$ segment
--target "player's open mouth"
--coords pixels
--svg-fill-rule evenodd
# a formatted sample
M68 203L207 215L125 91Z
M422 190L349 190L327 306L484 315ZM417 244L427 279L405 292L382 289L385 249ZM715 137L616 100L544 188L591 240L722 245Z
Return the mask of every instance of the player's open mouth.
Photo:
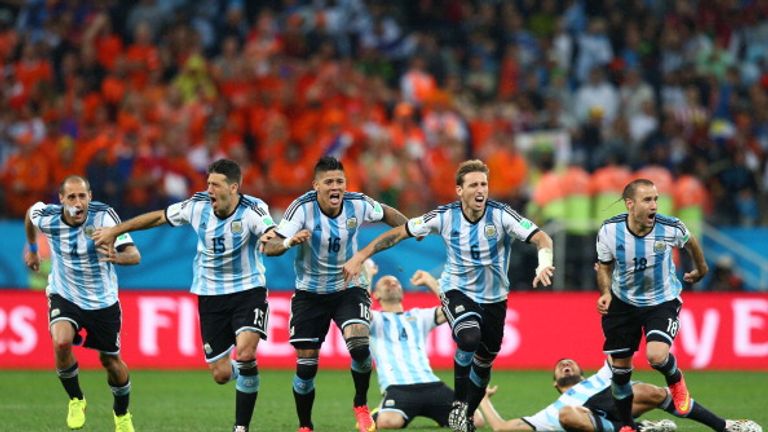
M329 195L329 199L331 203L335 205L340 203L340 200L341 194L337 193L338 192L334 192Z
M650 213L648 216L648 220L649 222L653 222L655 221L656 213Z
M485 197L483 196L476 196L475 198L475 202L480 203L484 202L485 201Z

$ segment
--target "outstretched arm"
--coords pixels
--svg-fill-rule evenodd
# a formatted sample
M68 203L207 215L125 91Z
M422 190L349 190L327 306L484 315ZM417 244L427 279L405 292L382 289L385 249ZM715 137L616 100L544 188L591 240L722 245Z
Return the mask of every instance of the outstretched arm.
M396 227L404 224L408 222L408 219L398 210L394 208L387 205L382 204L383 212L383 217L382 221L388 225L392 227Z
M600 296L597 303L597 308L599 313L605 315L606 315L612 299L611 286L612 275L614 264L613 260L609 263L597 262L597 284L600 292Z
M104 244L98 246L98 250L101 255L99 261L108 262L119 265L135 265L140 263L141 256L137 247L133 244L126 244L116 249L110 244Z
M693 260L695 269L684 274L684 280L689 283L695 283L702 279L708 273L708 267L701 247L697 239L692 235L686 244L685 248Z
M118 236L128 232L147 229L159 226L167 222L165 214L165 210L155 210L157 211L148 212L111 227L104 227L96 229L92 237L94 241L97 245L107 244L112 245Z
M530 431L534 429L531 426L520 419L504 420L496 410L490 400L490 396L496 392L496 387L489 387L485 396L480 403L479 408L487 424L495 432L526 431Z
M272 235L264 235L261 240L264 254L268 256L278 256L284 254L287 250L296 245L306 242L311 237L311 233L307 230L303 229L290 238L285 238L274 230L271 230Z
M546 287L552 284L552 279L555 269L553 265L553 242L550 236L543 231L539 230L530 240L531 243L535 244L538 250L538 264L532 284L534 288L540 284Z
M27 242L28 245L24 254L25 265L30 269L36 272L39 271L40 262L40 258L37 251L37 232L35 227L31 220L30 215L31 208L26 212L24 223Z
M431 274L423 270L417 270L411 278L411 283L418 286L426 286L434 294L439 297L440 295L439 282ZM435 315L435 324L438 325L443 324L447 320L441 307L437 307Z
M346 262L343 268L344 277L346 282L352 280L359 275L364 261L373 255L378 252L392 247L401 241L409 237L405 224L395 227L383 233L373 240L363 249L355 253L353 257Z

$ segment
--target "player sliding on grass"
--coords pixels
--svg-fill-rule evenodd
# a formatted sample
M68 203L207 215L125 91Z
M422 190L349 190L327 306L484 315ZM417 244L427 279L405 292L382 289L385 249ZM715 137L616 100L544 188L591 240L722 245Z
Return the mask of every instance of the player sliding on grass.
M342 163L331 157L323 157L317 163L314 170L313 189L295 200L288 208L273 238L264 246L267 255L280 255L293 246L300 246L294 264L296 276L296 291L291 301L290 342L297 352L297 364L293 387L300 431L311 431L313 427L311 416L315 393L314 380L317 373L319 352L332 319L341 330L352 360L351 372L355 388L353 410L361 432L375 431L375 426L367 406L367 399L371 370L369 342L370 308L371 300L368 290L369 280L365 277L355 278L345 281L341 266L357 251L357 236L363 223L382 221L391 226L403 225L407 220L398 210L379 203L360 193L346 192L347 183Z
M607 362L598 372L588 378L584 377L582 369L573 359L564 358L556 364L553 375L555 388L561 395L557 400L534 415L508 420L502 419L493 406L489 399L496 391L496 386L487 391L488 397L481 402L480 409L488 424L494 432L529 431L557 431L610 432L619 430L621 423L611 395L611 369ZM762 432L760 426L750 420L725 420L710 412L699 404L686 416L680 415L676 410L667 389L645 383L634 382L632 386L634 395L631 414L635 418L653 409L659 408L679 417L692 419L719 432ZM677 430L675 423L670 420L643 420L638 423L638 432L669 432Z
M598 232L596 248L598 259L597 282L601 294L597 303L598 310L602 315L602 326L605 337L603 351L611 357L613 366L612 391L618 414L623 424L620 432L629 432L637 430L632 414L633 389L630 380L632 372L632 359L644 333L647 344L646 355L651 366L664 375L678 414L686 415L696 408L692 402L682 374L670 349L679 329L678 315L682 304L680 297L682 286L676 275L672 257L672 249L685 247L692 257L696 269L684 275L686 282L695 283L705 275L708 269L699 243L679 219L657 214L657 202L659 195L653 183L646 179L638 179L626 184L622 197L628 212L606 220Z
M70 399L66 424L71 429L81 429L85 423L86 400L79 384L79 367L71 347L82 341L79 331L85 327L88 333L84 343L84 347L99 350L99 359L107 372L107 381L112 391L115 428L116 432L134 432L132 419L128 409L131 385L127 366L120 357L120 333L122 318L118 297L117 278L113 264L132 265L140 263L140 254L129 235L120 236L114 244L98 246L89 238L95 228L113 226L121 221L114 210L105 204L93 201L88 180L79 176L69 176L61 183L59 195L60 204L35 203L28 211L25 218L25 229L28 246L24 259L27 266L34 271L39 271L40 258L37 252L37 229L47 237L52 253L52 268L47 289L49 308L49 325L55 353L55 363L59 378Z
M488 200L488 168L481 160L469 160L460 164L455 177L458 201L440 207L422 216L409 220L407 224L385 232L356 254L343 266L346 277L353 278L358 275L365 260L377 252L387 249L409 237L422 237L435 232L443 237L447 251L447 260L441 279L443 310L451 326L457 347L454 359L454 384L455 398L448 424L454 432L475 431L472 416L484 395L490 376L492 364L500 349L503 336L507 297L509 293L508 266L511 246L515 239L535 244L538 250L539 262L532 285L550 285L554 270L551 238L534 224L503 203Z

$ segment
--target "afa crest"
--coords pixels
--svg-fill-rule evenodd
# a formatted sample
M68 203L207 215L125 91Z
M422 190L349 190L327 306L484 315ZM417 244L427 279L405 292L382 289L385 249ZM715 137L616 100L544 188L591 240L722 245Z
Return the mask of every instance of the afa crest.
M237 234L242 233L243 229L242 222L241 220L236 220L231 222L231 232Z
M358 226L358 222L356 217L352 217L348 219L347 218L346 225L348 230L353 230L357 228Z
M484 233L486 238L493 238L497 236L497 230L494 224L487 224L484 229Z
M86 226L84 230L87 237L92 237L93 234L95 230L94 226L90 225L88 226Z
M663 252L666 248L666 246L664 242L660 241L656 241L653 248L654 252L659 253Z

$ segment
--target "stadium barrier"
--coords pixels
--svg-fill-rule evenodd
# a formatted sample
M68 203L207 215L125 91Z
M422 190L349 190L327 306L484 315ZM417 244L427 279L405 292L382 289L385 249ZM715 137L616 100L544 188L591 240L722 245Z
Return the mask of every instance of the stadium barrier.
M494 367L501 369L518 369L549 368L559 359L566 356L578 359L585 368L596 369L602 362L600 317L596 311L597 293L514 293L509 298L504 343ZM690 294L684 297L684 306L680 316L680 330L674 348L682 369L739 369L768 370L768 294ZM131 368L205 368L199 335L196 297L190 294L166 291L137 292L129 291L120 294L123 313L122 355ZM47 328L47 303L43 293L24 290L0 290L0 368L53 368L53 355ZM293 349L288 342L290 293L274 292L270 294L269 339L259 345L258 354L260 367L293 369L295 364ZM448 326L444 324L431 333L427 348L434 368L452 367L454 346ZM350 360L338 331L332 328L321 352L320 362L323 368L348 368ZM424 293L413 293L406 296L406 307L432 307L438 303L434 296ZM81 368L100 368L96 352L77 348ZM637 359L635 367L647 367L646 361Z

